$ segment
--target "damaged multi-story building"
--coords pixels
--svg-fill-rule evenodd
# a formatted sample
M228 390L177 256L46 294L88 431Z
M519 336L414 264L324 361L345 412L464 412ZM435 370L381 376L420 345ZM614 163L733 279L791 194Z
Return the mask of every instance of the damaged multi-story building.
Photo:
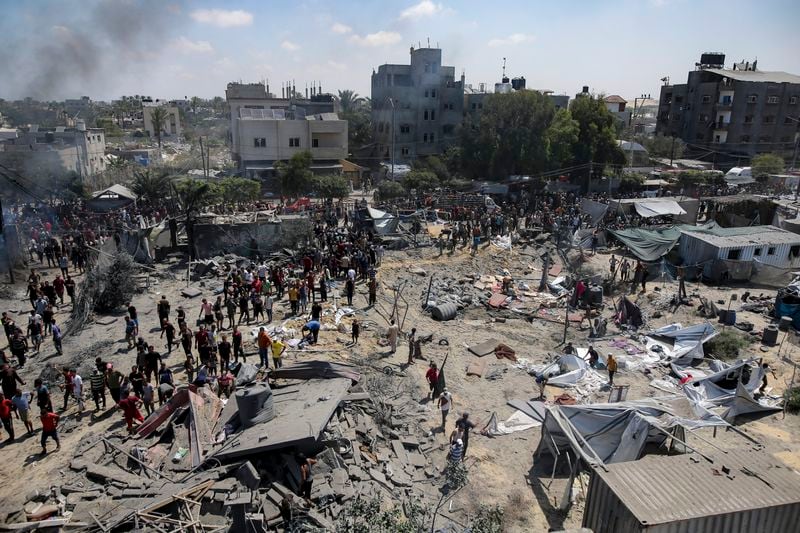
M53 128L41 128L34 124L23 130L18 130L16 136L0 141L0 161L3 165L12 168L24 176L32 176L47 173L55 174L75 172L90 186L94 185L93 178L102 173L106 167L105 150L106 146L104 130L100 128L87 128L84 120L77 120L74 129L61 126Z

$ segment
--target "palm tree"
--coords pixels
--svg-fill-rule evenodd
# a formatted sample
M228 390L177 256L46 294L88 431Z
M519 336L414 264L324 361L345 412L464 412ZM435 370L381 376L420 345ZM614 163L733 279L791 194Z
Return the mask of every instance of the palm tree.
M162 142L162 133L165 129L165 127L169 118L169 114L166 108L161 106L152 108L150 114L153 130L157 140L160 155L161 152Z
M165 199L171 191L171 187L172 177L169 172L163 170L159 171L153 171L150 169L135 172L133 183L130 189L141 198L146 199L151 202L156 203Z
M179 183L172 182L172 186L176 196L179 198L182 210L185 217L185 226L187 238L189 246L190 259L194 261L197 257L194 228L196 221L196 217L200 210L210 191L209 183L192 180L187 180Z
M340 109L342 113L353 111L363 102L363 98L359 96L356 92L347 89L338 91L338 97L340 104Z
M196 96L193 96L190 100L190 106L192 110L194 116L196 117L197 112L197 108L198 108L201 102L200 98Z

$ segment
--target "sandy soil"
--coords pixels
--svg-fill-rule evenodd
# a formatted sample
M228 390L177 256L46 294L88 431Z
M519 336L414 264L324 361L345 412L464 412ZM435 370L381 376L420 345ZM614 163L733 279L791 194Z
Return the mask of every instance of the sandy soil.
M349 319L343 319L348 332L323 331L314 354L294 351L287 356L287 364L294 359L327 358L343 361L366 358L380 367L390 365L403 370L417 400L429 410L417 429L422 434L436 430L441 416L428 400L424 375L428 364L423 360L406 367L407 350L402 340L395 356L377 342L387 323L383 317L391 304L391 288L406 279L403 296L409 304L402 330L407 333L414 326L421 335L433 334L433 342L422 345L424 358L445 364L448 387L453 395L456 414L467 411L479 427L494 413L503 421L515 411L505 403L512 398L529 399L538 396L538 388L528 373L490 355L489 370L500 370L496 380L466 376L465 369L476 358L464 348L491 338L499 339L531 362L544 362L560 351L564 325L538 319L509 318L503 322L494 321L501 313L472 306L452 321L436 322L422 309L430 277L461 279L468 275L499 274L504 267L516 278L535 278L539 275L532 248L525 254L486 247L475 258L461 250L439 257L438 251L428 248L387 253L378 275L382 287L377 308L366 308L366 286L358 285L355 305L364 327L360 343L349 347ZM499 504L505 508L507 531L543 531L552 528L580 526L582 509L580 499L566 515L555 509L552 502L561 500L565 480L557 476L551 485L548 474L541 481L535 474L534 455L541 431L534 429L492 439L474 433L469 445L469 482L443 513L462 523L480 504ZM123 431L119 412L93 413L90 399L83 417L78 416L74 402L64 414L61 452L40 456L38 421L36 434L1 447L0 472L0 518L19 510L32 490L43 490L65 478L72 451L84 432ZM64 356L56 356L51 340L46 341L41 354L32 358L21 374L30 387L45 363L79 366L85 379L97 354L124 370L133 364L135 351L125 349L122 314L118 314L110 324L91 323L78 335L64 339ZM742 424L739 428L764 444L766 450L793 467L800 468L800 426L797 416L778 414ZM158 266L160 272L173 268L179 279L152 278L150 288L133 299L140 313L141 330L146 340L161 348L154 305L163 293L172 301L173 313L182 304L191 320L199 311L200 297L189 300L181 297L180 265ZM676 292L673 282L653 283L648 293L633 296L649 317L658 309L663 316L648 319L648 329L678 321L686 325L698 323L696 298L692 307L682 306L674 313L654 307L662 294ZM764 357L777 372L773 394L783 391L793 369L783 356L798 360L797 347L786 344L779 358L777 346L762 352L759 344L751 345L752 354ZM629 400L663 394L648 384L651 378L666 375L666 369L658 367L648 376L641 372L620 372L616 381L629 386ZM12 310L22 324L28 307L23 285L16 286L16 298L0 300L2 309ZM730 293L745 289L721 289L692 284L689 288L715 300L727 300ZM725 447L748 446L747 441L732 432L719 432L713 443ZM445 432L434 432L443 448L434 462L441 465L445 459L447 439L456 417L451 413ZM608 254L587 257L582 269L603 272L608 266ZM570 324L566 338L577 346L587 346L588 331ZM609 342L622 335L611 323L608 336L595 344L601 354L607 353ZM758 331L768 319L755 313L739 312L739 319L753 322ZM177 369L184 359L179 347L167 361ZM598 391L584 401L606 402L608 392ZM215 282L206 279L203 296L210 298ZM606 298L604 317L612 314L612 298ZM551 399L564 390L548 387L547 395ZM426 270L425 277L410 271L413 267ZM60 407L61 397L56 389L53 403ZM56 316L63 322L68 314L63 310ZM176 374L179 381L186 379L181 371ZM449 345L438 344L445 337ZM19 435L23 425L15 424ZM56 275L50 268L47 278ZM251 343L248 353L256 352ZM709 430L703 438L712 438Z

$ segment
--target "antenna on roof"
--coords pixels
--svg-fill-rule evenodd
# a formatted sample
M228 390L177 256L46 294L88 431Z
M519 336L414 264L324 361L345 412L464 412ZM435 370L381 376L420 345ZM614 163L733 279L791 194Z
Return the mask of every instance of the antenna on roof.
M427 47L430 48L430 40L428 36L427 41Z
M503 78L505 78L506 64L506 59L507 58L503 57L503 61L502 74Z

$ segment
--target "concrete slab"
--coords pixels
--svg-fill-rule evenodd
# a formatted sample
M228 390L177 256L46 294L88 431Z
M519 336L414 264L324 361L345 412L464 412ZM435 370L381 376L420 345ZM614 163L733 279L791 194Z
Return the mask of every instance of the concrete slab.
M188 298L194 298L199 296L203 293L200 289L193 287L187 287L182 289L181 290L181 295Z
M489 339L481 343L470 347L469 346L468 350L475 355L479 357L482 357L494 352L495 347L501 342L496 339Z
M309 444L317 440L351 385L351 380L343 378L310 380L284 387L274 387L276 417L271 420L245 429L239 429L224 442L212 448L208 454L221 459L227 459L252 455L266 451ZM236 439L236 445L225 444L229 439ZM238 419L238 412L232 419Z

